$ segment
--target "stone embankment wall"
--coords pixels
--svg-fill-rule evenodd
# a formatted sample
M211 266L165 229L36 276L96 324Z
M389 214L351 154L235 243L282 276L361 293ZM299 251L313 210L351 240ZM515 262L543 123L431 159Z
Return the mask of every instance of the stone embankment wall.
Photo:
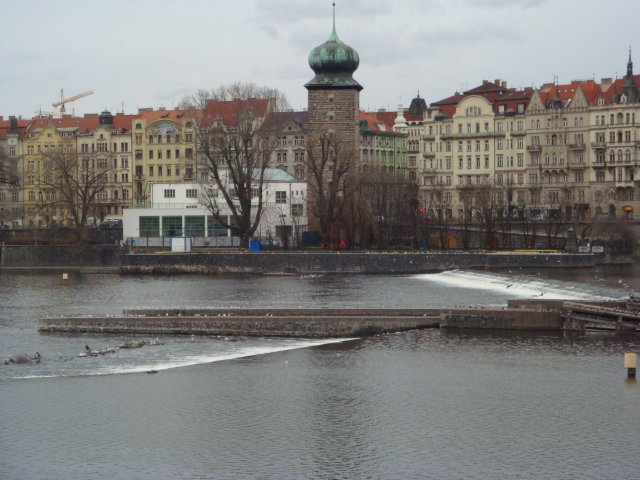
M118 246L88 245L72 245L68 246L0 246L0 269L45 269L58 268L62 269L87 268L99 269L104 268L119 269L122 262L122 257L126 250Z
M264 253L220 252L222 253L205 253L129 254L124 256L122 269L124 273L172 274L177 273L258 273L262 274L283 273L302 274L325 273L398 274L422 273L460 268L506 268L529 267L541 268L552 267L594 267L596 258L590 254L563 254L473 253L380 252L298 252Z

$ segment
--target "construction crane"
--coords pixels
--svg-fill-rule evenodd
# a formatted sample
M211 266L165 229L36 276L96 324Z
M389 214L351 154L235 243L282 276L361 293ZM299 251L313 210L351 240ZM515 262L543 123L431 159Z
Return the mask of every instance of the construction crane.
M62 88L60 91L60 101L52 103L53 107L60 107L60 114L66 113L65 104L79 99L87 96L93 94L93 91L90 90L67 98L64 97L64 92Z

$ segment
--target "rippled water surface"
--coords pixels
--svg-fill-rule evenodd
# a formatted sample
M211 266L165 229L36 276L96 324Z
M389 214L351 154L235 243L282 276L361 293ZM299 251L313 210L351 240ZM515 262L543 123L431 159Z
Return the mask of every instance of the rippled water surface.
M620 298L639 288L637 270L624 268L611 270L486 272L450 272L434 275L397 276L219 277L123 277L112 275L78 275L64 286L57 275L0 274L0 356L39 351L44 358L39 365L0 366L0 479L181 478L331 479L513 478L640 479L640 387L626 380L621 357L626 350L640 352L640 338L602 334L576 336L420 331L333 343L301 340L161 337L162 344L91 358L76 357L87 343L93 348L115 345L131 337L104 335L38 335L37 319L47 315L116 314L126 307L159 306L437 306L467 304L502 305L511 297Z

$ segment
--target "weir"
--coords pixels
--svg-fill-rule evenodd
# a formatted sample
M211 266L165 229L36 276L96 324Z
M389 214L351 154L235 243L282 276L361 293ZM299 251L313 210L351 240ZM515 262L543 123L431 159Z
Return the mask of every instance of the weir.
M39 332L203 335L266 336L324 338L364 336L426 328L552 331L583 331L590 328L614 330L620 332L635 332L640 330L640 310L637 299L632 298L628 301L584 302L557 300L511 300L506 308L487 308L477 307L455 308L213 308L147 308L125 309L120 316L92 316L47 318L39 320Z

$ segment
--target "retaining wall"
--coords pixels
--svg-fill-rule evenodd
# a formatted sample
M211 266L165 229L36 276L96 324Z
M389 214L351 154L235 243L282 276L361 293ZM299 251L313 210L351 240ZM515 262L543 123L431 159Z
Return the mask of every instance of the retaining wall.
M71 245L67 246L0 246L0 269L7 269L67 268L120 268L122 260L122 255L126 250L118 246L102 245Z
M171 274L176 273L258 273L262 274L281 273L335 273L400 274L423 273L461 268L574 267L595 267L595 257L591 254L564 254L467 253L383 252L295 252L261 253L223 252L222 253L148 254L128 254L123 257L122 272L127 273Z

